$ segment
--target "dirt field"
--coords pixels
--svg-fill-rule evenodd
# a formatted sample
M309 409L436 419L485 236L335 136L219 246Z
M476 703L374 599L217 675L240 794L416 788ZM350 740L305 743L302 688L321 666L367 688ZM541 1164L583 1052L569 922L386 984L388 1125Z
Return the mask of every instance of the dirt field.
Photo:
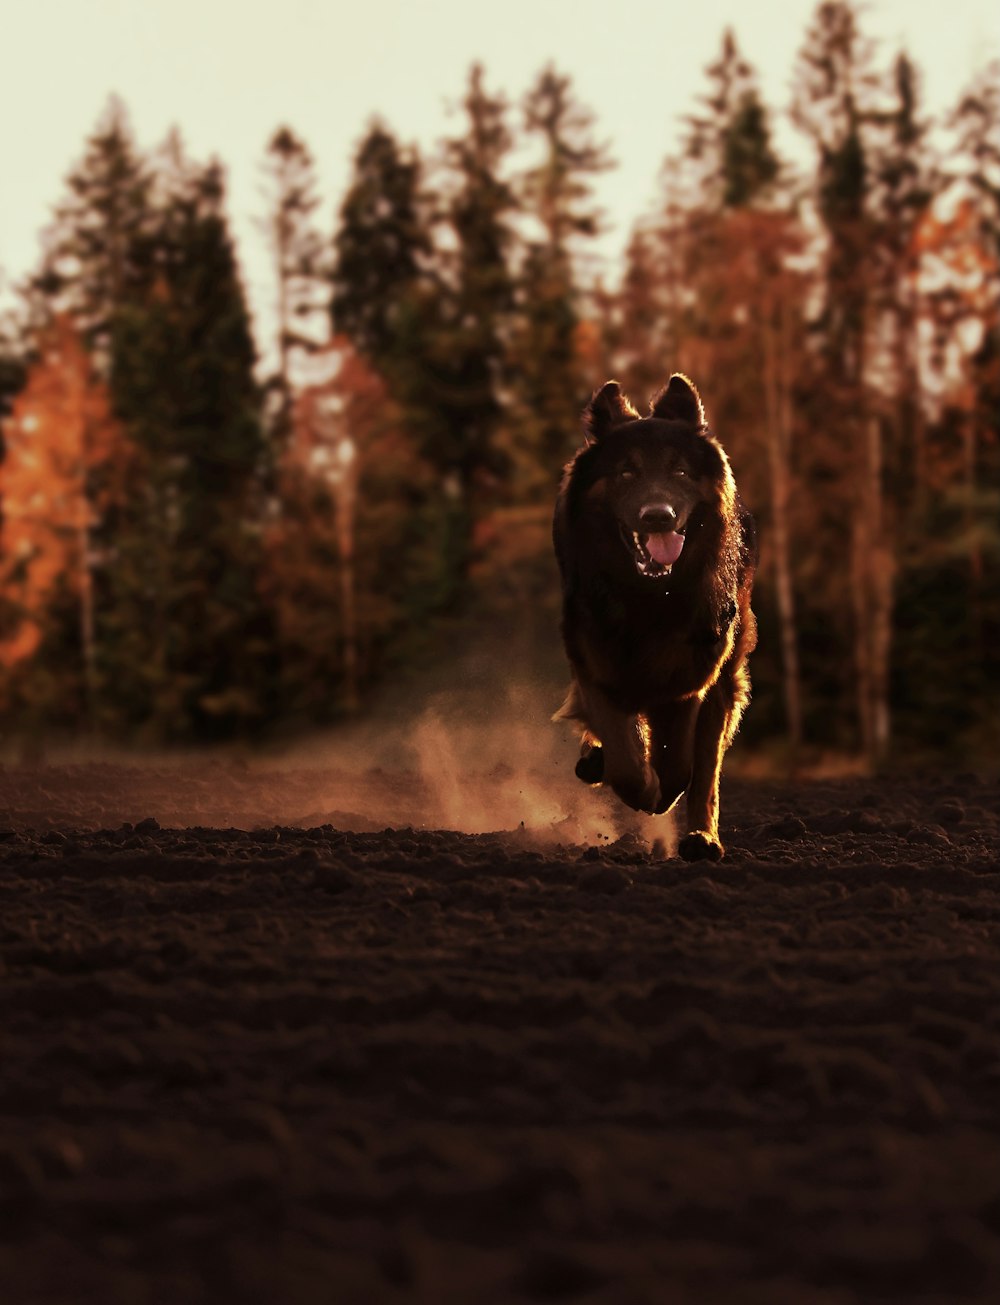
M390 831L360 812L316 803L314 774L252 772L221 764L215 769L45 766L0 774L0 1295L7 1304L136 1305L551 1301L789 1305L1000 1300L1000 810L996 788L967 775L909 782L844 781L791 788L728 781L722 814L728 859L717 867L659 860L635 837L597 843L421 829L421 781L373 770L366 782L396 814Z

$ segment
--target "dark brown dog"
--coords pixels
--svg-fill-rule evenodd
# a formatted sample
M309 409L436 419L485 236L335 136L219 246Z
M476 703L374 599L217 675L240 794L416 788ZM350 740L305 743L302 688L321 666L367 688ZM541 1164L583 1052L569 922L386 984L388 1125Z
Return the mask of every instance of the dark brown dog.
M565 703L554 719L571 719L579 725L583 749L576 773L587 783L608 783L627 806L650 813L665 813L687 792L687 831L678 848L684 859L720 859L724 852L718 835L718 793L722 756L734 737L750 691L747 659L756 642L756 623L749 603L758 547L753 519L740 501L726 454L707 428L700 398L690 380L678 373L651 403L650 415L642 420L613 380L595 393L584 414L587 440L565 471L555 510L554 543L563 583L563 639L574 677Z

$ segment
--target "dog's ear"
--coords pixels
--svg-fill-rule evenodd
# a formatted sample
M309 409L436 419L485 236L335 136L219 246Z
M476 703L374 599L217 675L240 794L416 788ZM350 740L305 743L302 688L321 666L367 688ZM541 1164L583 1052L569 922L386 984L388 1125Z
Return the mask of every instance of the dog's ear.
M674 372L666 386L651 400L651 416L667 420L682 421L699 426L706 425L706 414L698 390L686 375Z
M612 428L627 422L638 420L639 415L621 389L617 381L611 380L594 393L583 414L585 432L590 441L598 440L608 433Z

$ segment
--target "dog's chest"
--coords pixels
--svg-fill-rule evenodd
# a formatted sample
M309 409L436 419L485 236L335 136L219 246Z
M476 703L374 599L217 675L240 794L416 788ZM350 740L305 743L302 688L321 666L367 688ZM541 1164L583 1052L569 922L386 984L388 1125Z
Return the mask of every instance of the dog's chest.
M622 693L644 701L663 695L684 696L698 691L715 676L720 657L725 655L728 632L716 630L706 614L699 614L685 594L669 588L669 583L652 581L642 591L627 590L606 581L592 586L578 613L579 621L572 621L580 636L576 653L595 682L615 687Z

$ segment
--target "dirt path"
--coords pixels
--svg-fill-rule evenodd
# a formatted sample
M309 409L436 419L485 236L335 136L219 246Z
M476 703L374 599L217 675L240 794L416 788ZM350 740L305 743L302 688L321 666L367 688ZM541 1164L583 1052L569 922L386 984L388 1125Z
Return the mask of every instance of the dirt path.
M528 837L367 828L364 816L310 809L310 778L101 767L18 770L0 775L0 1296L11 1305L138 1305L545 1301L786 1304L1000 1300L1000 811L996 789L965 776L947 784L852 782L792 788L728 784L724 812L729 858L719 867L656 861L638 844L540 846ZM260 827L279 797L316 827ZM401 823L419 823L419 792L399 784ZM169 829L171 816L195 812L202 828Z

